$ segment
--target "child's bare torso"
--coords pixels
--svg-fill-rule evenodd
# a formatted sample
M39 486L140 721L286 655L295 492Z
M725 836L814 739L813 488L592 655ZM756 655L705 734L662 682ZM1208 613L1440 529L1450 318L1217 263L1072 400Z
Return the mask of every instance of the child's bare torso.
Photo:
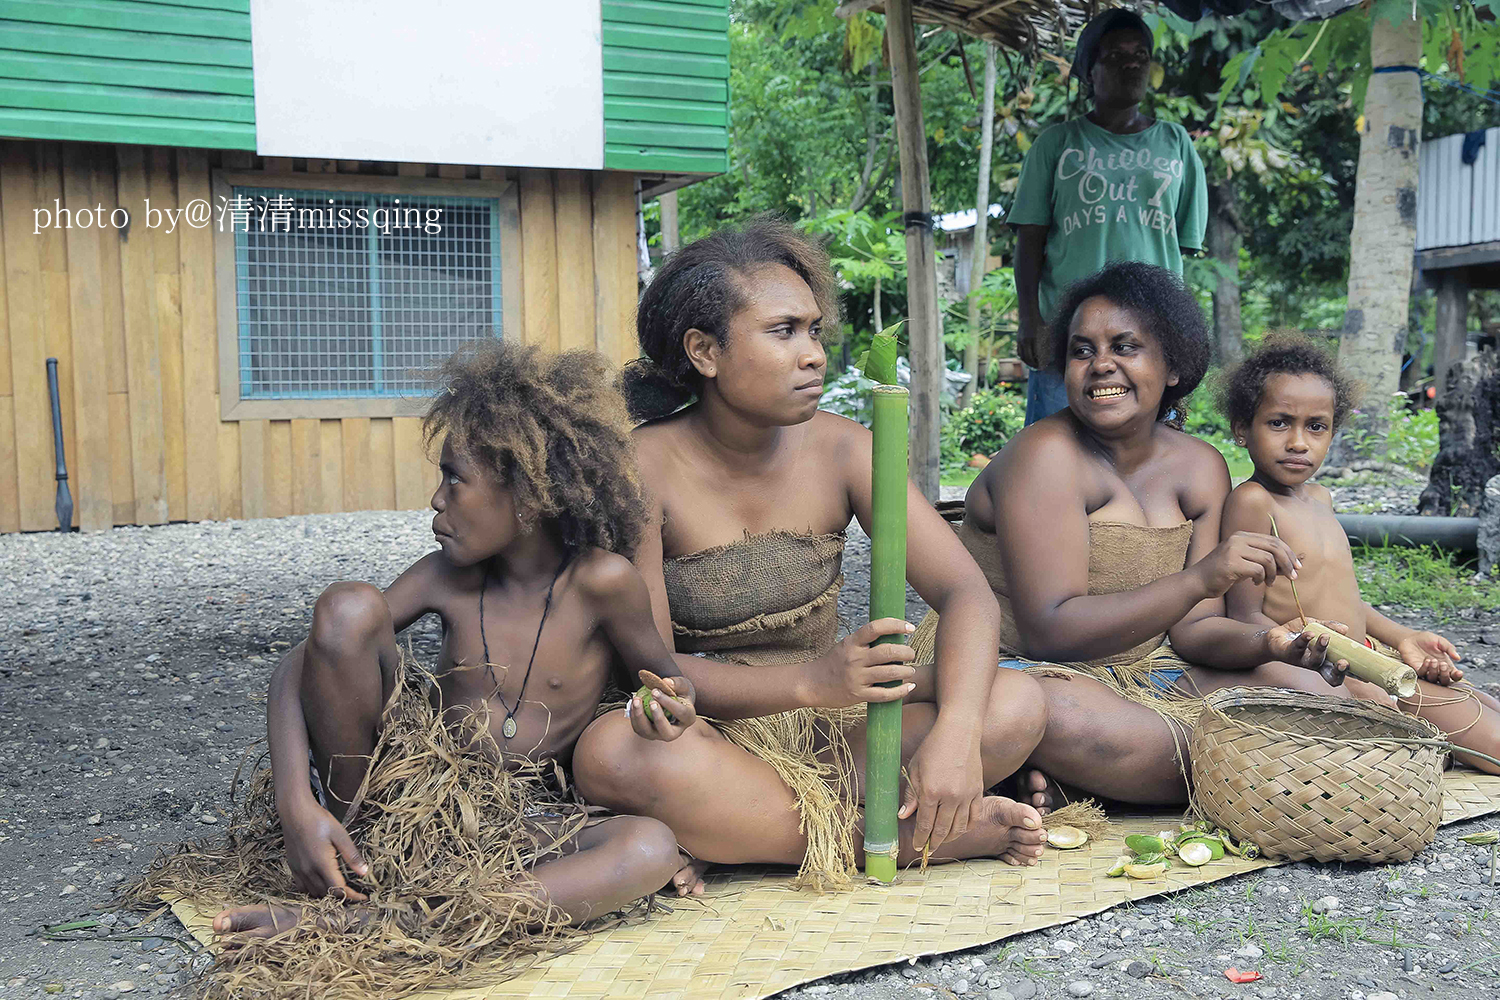
M1313 619L1341 622L1348 627L1350 637L1358 641L1365 639L1365 605L1360 595L1348 540L1332 509L1330 495L1324 486L1307 485L1301 497L1269 494L1280 534L1301 561L1296 583L1303 610ZM1279 624L1298 623L1299 613L1290 580L1278 577L1265 594L1263 612Z
M442 593L432 600L444 628L435 695L455 722L459 711L488 705L490 733L503 752L527 758L569 760L578 737L594 717L613 665L613 651L598 625L598 614L576 584L577 566L570 566L558 579L538 644L537 638L545 601L546 587L531 587L520 593L491 578L484 593L484 628L481 636L479 603L482 575L478 569L451 569ZM515 734L507 739L505 721L513 711ZM526 676L534 642L537 646L528 681ZM486 640L492 669L484 667Z

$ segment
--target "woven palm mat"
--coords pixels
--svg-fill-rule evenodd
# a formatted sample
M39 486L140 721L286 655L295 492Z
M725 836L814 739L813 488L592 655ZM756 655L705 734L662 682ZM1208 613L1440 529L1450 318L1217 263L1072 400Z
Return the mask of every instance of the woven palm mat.
M669 913L593 935L577 947L507 982L420 996L425 1000L473 1000L514 997L679 1000L756 1000L825 976L987 944L1028 931L1067 923L1126 902L1177 891L1276 864L1227 857L1198 869L1176 866L1160 880L1140 881L1104 876L1123 850L1123 836L1176 827L1180 812L1147 816L1116 817L1109 836L1072 851L1048 850L1039 866L1023 869L992 861L974 861L903 872L891 887L867 886L851 892L818 896L789 888L791 870L729 869L711 875L702 901L673 901ZM1445 775L1443 825L1500 811L1500 778L1457 769ZM198 940L208 945L212 915L179 903L173 911Z

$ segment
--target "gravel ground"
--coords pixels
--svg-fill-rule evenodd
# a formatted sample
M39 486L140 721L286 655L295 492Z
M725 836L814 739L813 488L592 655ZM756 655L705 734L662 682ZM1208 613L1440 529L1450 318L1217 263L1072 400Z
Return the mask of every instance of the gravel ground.
M0 897L12 916L0 924L0 997L111 997L126 993L166 993L187 977L179 928L166 919L136 929L134 916L106 914L94 940L52 943L35 933L42 925L99 915L116 887L141 871L157 849L206 832L228 814L228 786L242 751L262 735L267 676L281 652L304 635L315 596L334 579L366 579L383 586L431 545L425 513L315 515L266 521L183 524L82 535L0 535ZM1175 995L1379 1000L1500 995L1500 941L1492 939L1500 894L1489 886L1489 853L1457 842L1456 835L1497 825L1482 820L1442 830L1438 841L1412 864L1387 868L1304 864L1247 876L956 955L822 981L790 995L869 1000L932 996L1023 1000L1035 996L1153 997ZM1500 681L1499 657L1499 619L1464 615L1445 629L1467 651L1476 681ZM839 606L846 621L861 621L867 594L867 538L851 531L847 587ZM1259 984L1232 987L1221 972L1230 965L1260 969L1267 977ZM418 654L435 653L436 628L418 626ZM1410 504L1413 490L1373 496L1358 502ZM1337 899L1330 914L1313 914L1314 900Z

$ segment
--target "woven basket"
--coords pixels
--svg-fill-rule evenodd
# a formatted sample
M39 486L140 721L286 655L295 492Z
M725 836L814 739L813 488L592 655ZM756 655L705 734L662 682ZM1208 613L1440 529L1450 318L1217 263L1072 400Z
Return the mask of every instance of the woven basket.
M1292 860L1406 862L1434 840L1441 813L1442 736L1430 723L1372 703L1273 689L1236 687L1210 694L1193 734L1190 751L1195 809L1238 839L1254 842L1265 856Z

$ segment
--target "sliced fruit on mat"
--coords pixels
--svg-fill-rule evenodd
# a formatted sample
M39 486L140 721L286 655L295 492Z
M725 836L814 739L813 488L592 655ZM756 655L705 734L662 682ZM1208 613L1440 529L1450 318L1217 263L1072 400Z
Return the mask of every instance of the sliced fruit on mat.
M1127 866L1133 863L1133 858L1129 855L1121 855L1106 873L1107 877L1120 877L1124 875Z
M1154 853L1159 854L1164 852L1166 847L1164 840L1160 837L1142 834L1135 834L1125 837L1126 847L1138 855L1145 855Z
M1069 850L1076 849L1088 842L1089 837L1086 832L1076 827L1063 825L1047 830L1046 835L1049 846L1060 849Z
M1194 842L1179 846L1177 852L1182 861L1192 867L1198 867L1208 863L1213 859L1213 854L1208 845L1200 842Z
M1124 875L1134 879L1144 880L1156 878L1162 876L1168 868L1164 860L1148 864L1133 863L1124 865Z
M1218 838L1208 835L1197 834L1178 841L1179 855L1182 848L1195 844L1200 844L1208 848L1211 854L1211 860L1219 860L1225 855L1225 843Z

